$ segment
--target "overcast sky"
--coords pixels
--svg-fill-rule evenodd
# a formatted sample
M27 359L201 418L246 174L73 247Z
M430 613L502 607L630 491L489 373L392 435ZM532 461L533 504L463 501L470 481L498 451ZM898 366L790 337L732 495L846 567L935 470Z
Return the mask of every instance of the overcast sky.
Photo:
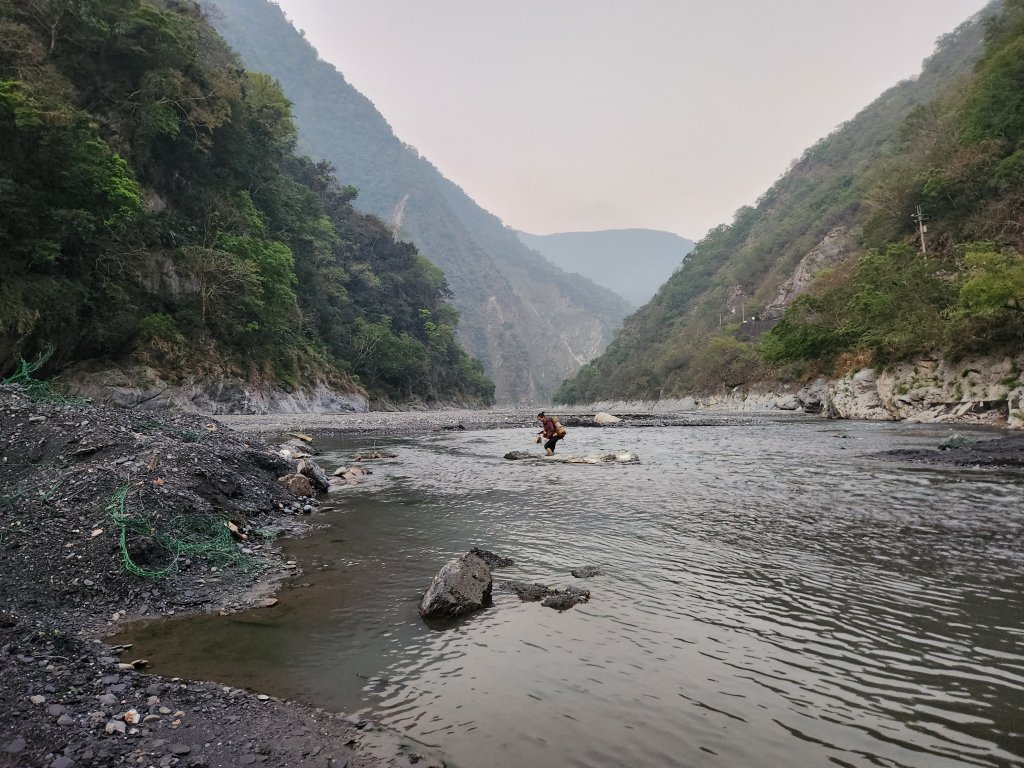
M536 234L638 227L666 230L697 240L711 227L730 221L737 207L752 203L786 170L790 161L897 82L915 75L939 38L985 6L985 0L504 0L277 0L287 15L324 57L377 106L401 140L413 146L478 203L509 226Z

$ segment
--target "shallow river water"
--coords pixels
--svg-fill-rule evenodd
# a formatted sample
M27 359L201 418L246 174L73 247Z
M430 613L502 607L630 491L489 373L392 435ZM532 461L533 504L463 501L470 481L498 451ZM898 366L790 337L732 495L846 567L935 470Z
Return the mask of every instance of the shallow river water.
M399 456L377 464L369 481L335 496L338 504L313 517L331 527L287 546L306 573L282 591L276 607L236 615L164 622L136 630L131 639L161 674L216 680L371 718L436 748L462 768L538 766L1012 766L1024 761L1024 476L989 471L909 466L871 457L879 449L935 446L951 433L948 427L768 419L754 425L572 430L558 452L586 454L626 448L641 455L640 465L579 465L501 460L509 450L537 450L527 429L454 432L371 442ZM494 577L590 588L592 601L560 613L495 589L493 607L446 627L430 627L417 616L417 600L439 567L475 545L516 560ZM372 444L369 439L337 438L317 461L331 469ZM570 568L597 565L604 575L576 581Z

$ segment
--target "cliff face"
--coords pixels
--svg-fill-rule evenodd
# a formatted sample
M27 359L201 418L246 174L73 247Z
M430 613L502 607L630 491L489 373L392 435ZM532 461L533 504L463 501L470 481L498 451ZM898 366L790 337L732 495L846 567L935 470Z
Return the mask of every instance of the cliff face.
M495 398L502 403L547 400L560 382L604 349L630 308L626 301L584 279L564 273L525 247L499 219L483 210L416 151L398 140L382 115L303 39L276 5L266 0L217 0L210 20L251 69L267 72L279 81L292 104L299 128L301 148L315 158L326 158L337 168L340 180L359 189L356 207L390 221L420 252L443 270L453 293L453 302L460 313L459 339L467 351L482 361L486 371L495 383Z

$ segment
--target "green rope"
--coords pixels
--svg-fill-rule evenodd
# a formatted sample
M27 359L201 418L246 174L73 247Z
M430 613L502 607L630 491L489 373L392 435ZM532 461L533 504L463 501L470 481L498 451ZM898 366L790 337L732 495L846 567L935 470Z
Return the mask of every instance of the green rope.
M123 484L114 492L106 508L107 514L119 529L118 539L123 568L134 575L147 578L163 578L176 570L178 562L183 558L203 559L212 564L221 567L241 565L247 562L247 558L239 551L224 520L216 515L202 514L179 515L172 518L159 530L153 516L134 516L128 507L129 485ZM170 562L166 567L158 569L148 569L135 562L129 550L129 540L135 536L148 538L168 555Z

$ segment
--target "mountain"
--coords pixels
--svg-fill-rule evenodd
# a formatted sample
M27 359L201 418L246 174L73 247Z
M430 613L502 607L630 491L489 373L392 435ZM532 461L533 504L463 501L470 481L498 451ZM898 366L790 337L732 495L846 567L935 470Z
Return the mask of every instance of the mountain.
M621 229L590 232L571 232L546 235L535 235L520 231L515 233L523 243L543 256L564 271L579 274L616 293L638 307L651 299L657 290L671 275L694 246L694 242L669 232L645 229Z
M319 58L316 51L288 21L280 8L268 0L217 0L209 13L211 21L250 69L269 73L282 85L296 115L300 147L313 157L331 161L342 181L359 189L355 207L386 219L423 254L443 270L460 313L459 338L469 353L480 359L494 383L498 402L546 401L560 382L602 351L631 308L621 297L580 277L568 275L526 247L498 218L482 209L413 148L400 141L370 100L353 88L335 68Z
M968 355L1019 356L1024 335L1024 127L1024 1L997 2L940 40L918 77L895 85L848 122L807 150L754 205L740 208L732 222L711 230L646 306L631 316L607 350L559 388L555 401L588 402L610 399L652 399L717 393L766 381L805 382L817 377L840 378L859 370L926 358L955 360ZM1004 384L1010 386L1019 371L1009 366Z
M455 341L456 316L443 275L408 243L397 241L386 223L351 207L354 190L341 186L328 166L295 154L296 132L288 101L269 76L247 72L194 4L140 0L78 0L70 3L0 3L4 33L0 38L0 296L0 371L29 386L33 374L63 374L70 387L94 383L122 404L218 411L268 407L292 409L314 401L333 407L365 407L367 397L396 402L490 403L494 386Z

